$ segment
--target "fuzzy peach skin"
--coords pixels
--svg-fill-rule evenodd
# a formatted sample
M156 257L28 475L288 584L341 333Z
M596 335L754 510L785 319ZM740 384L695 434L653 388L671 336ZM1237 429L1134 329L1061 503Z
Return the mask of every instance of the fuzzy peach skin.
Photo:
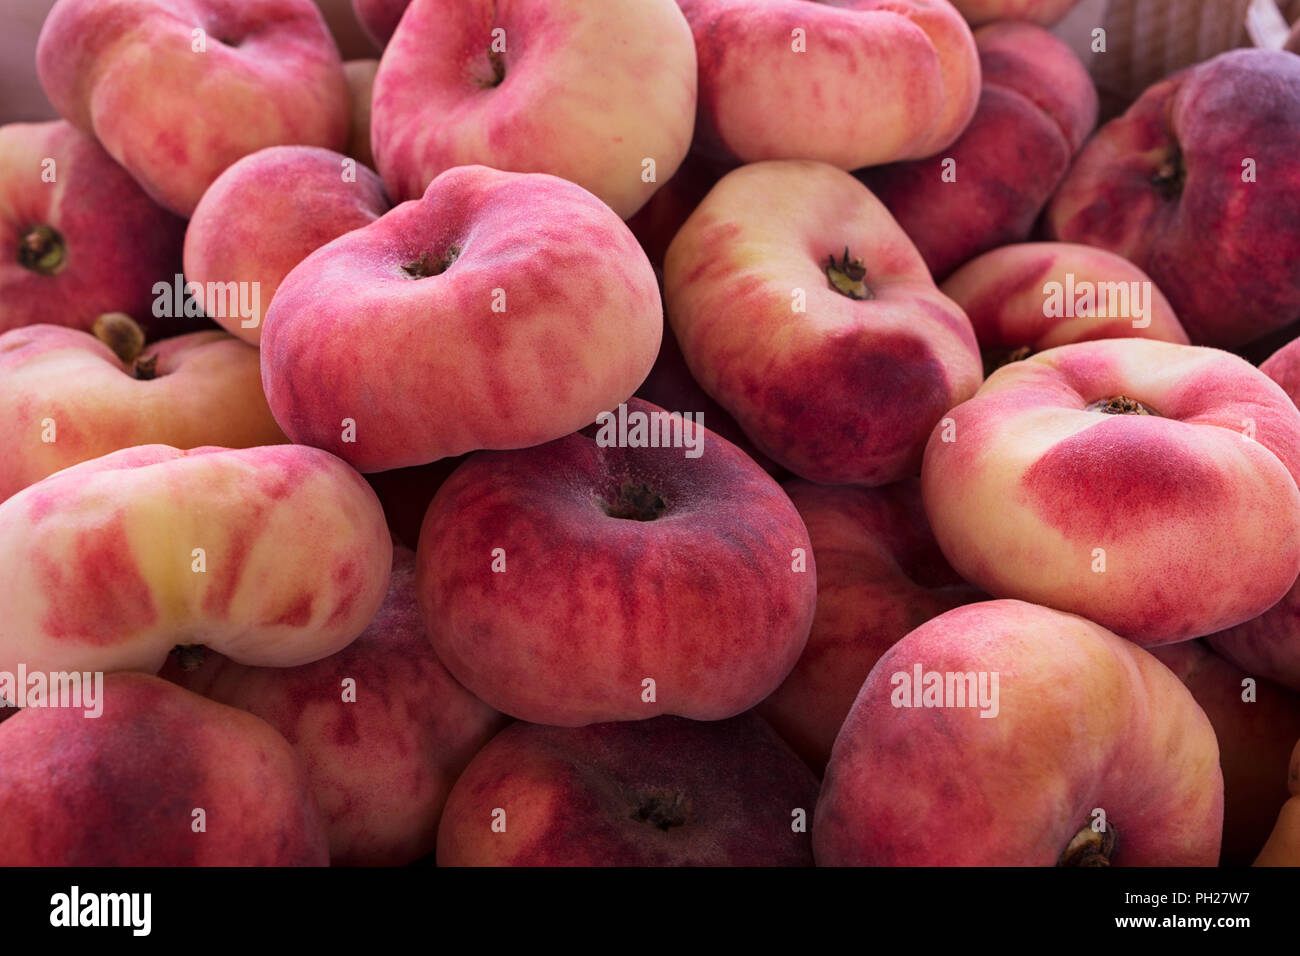
M1249 49L1228 52L1170 77L1146 90L1127 112L1103 126L1082 150L1048 207L1045 220L1049 237L1101 247L1128 258L1150 275L1167 297L1195 344L1237 346L1300 318L1300 58L1280 51Z
M680 164L690 146L696 99L696 57L689 27L672 0L637 0L633 3L594 3L589 0L413 0L385 50L373 85L372 146L378 169L395 201L419 198L432 179L451 167L480 164L509 171L552 174L583 186L625 218L635 213Z
M38 42L37 66L42 86L58 112L82 130L93 133L115 160L127 169L154 200L181 216L189 217L206 188L236 159L270 145L303 144L342 150L348 134L348 91L339 54L316 5L310 0L59 0L47 17ZM202 52L196 51L195 29L204 31Z
M1292 797L1283 806L1273 830L1255 862L1255 866L1300 866L1300 741L1293 750L1287 775L1287 781Z
M388 43L411 0L352 0L352 6L357 19L367 35L381 48Z
M363 479L333 456L312 448L285 445L236 450L215 448L180 450L163 445L145 445L119 451L60 471L0 503L0 669L15 673L20 662L30 670L159 670L173 646L202 644L246 664L290 667L311 662L341 650L364 630L386 594L392 547L379 503Z
M624 223L588 191L553 176L502 172L479 166L451 169L433 182L421 200L401 204L371 225L339 237L306 258L283 280L266 315L261 346L263 384L275 418L293 440L330 450L365 473L422 464L478 449L528 447L571 433L632 394L652 367L662 334L662 309L654 271Z
M371 145L371 109L374 79L378 68L378 59L347 60L343 65L349 89L351 115L346 153L371 169L375 166Z
M1183 682L1212 723L1218 741L1224 781L1224 834L1220 866L1249 866L1266 841L1275 818L1288 797L1284 772L1295 741L1300 737L1300 696L1268 681L1256 681L1249 693L1243 685L1249 675L1211 650L1200 640L1152 648L1151 653Z
M112 312L129 313L155 334L179 332L185 324L152 318L153 286L158 281L171 282L180 271L180 248L186 224L154 203L93 139L64 121L0 126L0 332L42 322L89 330L99 315Z
M1098 97L1090 76L1068 45L1044 30L1029 23L1011 22L983 26L975 32L983 79L978 108L970 124L949 148L927 159L860 170L857 175L888 208L917 247L937 281L943 281L957 266L994 247L1027 239L1044 205L1066 174L1072 157L1097 121Z
M88 719L80 708L24 708L0 726L0 860L2 866L324 866L328 863L326 835L300 765L286 741L266 723L246 713L210 701L155 677L127 673L106 675L102 690L102 716Z
M866 680L834 745L814 817L813 842L817 865L1042 866L1063 865L1212 866L1218 861L1223 814L1223 784L1214 730L1185 687L1149 653L1088 620L1017 601L993 601L956 608L913 630L882 657ZM973 706L957 697L914 696L908 683L917 670L944 675L945 686L982 679L988 691L997 673L997 692Z
M812 866L812 854L806 825L817 797L817 778L758 716L749 713L725 721L699 722L668 716L632 723L607 723L574 729L517 723L498 734L474 759L453 788L439 828L437 861L440 866Z
M439 658L462 684L494 708L524 720L560 726L650 718L667 712L700 720L724 719L756 705L786 677L805 646L815 607L816 573L808 536L797 511L776 482L736 448L707 429L686 423L682 435L702 451L691 459L683 447L600 447L596 426L546 445L510 452L473 454L440 488L424 520L418 550L418 587L425 624ZM628 412L663 411L634 398Z
M795 0L678 0L694 34L699 63L699 96L695 147L718 160L737 162L808 158L848 169L929 156L950 145L972 119L979 93L980 69L970 29L947 0L837 0L826 4Z
M390 209L382 182L372 170L339 153L315 146L278 146L253 152L227 167L203 195L187 227L184 249L185 279L204 288L200 298L206 314L232 334L255 346L260 343L264 314L284 277L312 252L341 235L372 223ZM257 295L239 290L240 283L255 284ZM246 316L239 307L246 302L259 306Z
M784 161L751 164L731 172L718 183L681 228L665 256L664 285L667 314L691 372L703 388L731 414L761 451L799 476L822 483L880 485L917 473L926 436L945 411L974 394L983 376L975 335L960 308L937 290L921 257L883 205L849 174L822 163ZM862 287L839 291L830 280L832 256L841 267L844 254L866 267Z
M507 721L457 684L435 657L422 625L416 599L414 552L401 548L394 550L392 578L384 603L363 633L343 650L315 663L289 668L248 667L209 652L193 669L185 669L174 654L161 673L183 687L266 720L294 746L326 824L332 865L405 865L433 851L439 818L451 787L468 762Z
M1256 617L1210 636L1209 643L1215 650L1240 666L1250 675L1275 681L1295 691L1300 691L1300 581L1297 581L1281 600ZM1282 347L1260 365L1260 371L1279 384L1293 402L1300 398L1300 339Z
M996 20L1021 20L1033 22L1041 26L1050 26L1062 19L1080 0L950 0L953 4L973 27Z
M1110 339L1058 347L1003 367L992 375L974 398L954 409L935 429L926 450L922 479L925 506L938 542L958 573L996 597L1015 597L1082 614L1140 644L1170 643L1207 634L1256 616L1282 598L1300 571L1300 413L1278 386L1244 360L1224 352L1145 339Z
M875 489L824 486L794 478L783 485L807 526L817 564L817 605L808 643L796 666L781 685L757 709L817 774L824 770L835 738L861 686L879 657L892 645L922 623L958 605L985 598L955 574L934 541L921 502L919 482L910 480Z
M1126 259L1104 250L1072 243L1038 242L1009 245L978 256L956 271L939 288L961 307L970 320L988 368L1000 366L1012 355L1021 358L1057 346L1108 338L1140 337L1187 345L1188 337L1168 301L1147 275ZM1049 310L1049 299L1056 296L1063 308ZM1150 293L1150 313L1145 315L1144 290ZM1093 295L1091 314L1082 294ZM1073 302L1066 299L1067 287L1074 290ZM1071 312L1075 314L1048 315L1049 311Z
M32 325L0 335L0 444L7 452L0 460L0 501L61 469L124 448L144 444L168 444L182 449L211 445L242 448L286 441L271 415L262 392L257 351L222 332L198 332L163 340L145 348L134 363L123 362L107 345L88 333L56 326Z

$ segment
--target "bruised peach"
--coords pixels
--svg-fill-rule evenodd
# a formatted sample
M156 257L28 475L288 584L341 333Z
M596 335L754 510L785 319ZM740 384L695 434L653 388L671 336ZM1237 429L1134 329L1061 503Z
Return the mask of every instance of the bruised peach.
M983 376L975 337L963 312L937 290L921 257L883 205L849 174L824 164L791 161L755 163L725 175L681 228L666 254L664 276L667 314L694 379L733 416L758 449L802 478L829 484L881 485L912 475L919 469L926 436L945 411L973 394Z
M815 812L813 838L817 864L898 866L1215 865L1219 855L1223 810L1223 785L1214 730L1185 687L1148 652L1089 621L1019 601L993 601L959 607L922 625L893 646L873 668L836 740Z
M182 666L185 656L173 656L162 675L199 694L264 719L294 746L325 822L333 865L403 865L432 852L443 806L453 783L469 761L505 720L455 682L435 657L424 631L416 601L414 552L396 548L389 593L365 631L343 650L313 664L275 669L242 665L208 652L200 662Z
M291 439L329 450L365 473L417 465L477 450L532 446L571 433L632 394L652 366L662 333L662 309L654 272L626 226L609 208L580 187L552 176L462 166L435 179L421 201L401 204L368 226L347 233L308 256L283 279L267 314L261 346L263 382L272 412Z
M210 701L155 677L139 674L109 674L102 683L102 715L89 718L83 709L27 707L0 726L0 866L324 866L328 861L326 836L302 770L287 742L261 719Z
M783 486L805 522L817 563L817 605L808 643L790 675L757 709L818 774L824 769L836 736L862 684L881 654L915 627L960 604L982 599L979 592L956 576L935 543L922 507L919 485L914 479L874 489L822 486L794 478Z
M32 325L0 335L0 445L8 452L0 461L0 501L63 468L124 448L144 444L165 444L184 449L210 445L245 447L283 442L284 437L271 415L261 388L258 351L222 332L198 332L166 339L144 348L134 360L124 361L97 337L76 330L47 325Z
M155 282L172 282L181 267L180 251L185 223L155 204L94 139L65 122L0 125L0 333L25 325L48 323L89 330L100 314L121 312L133 316L154 335L179 332L184 324L151 316Z
M260 341L263 316L284 277L312 252L342 234L373 223L390 208L381 182L374 172L350 158L330 150L305 146L283 146L264 149L238 160L221 173L201 198L186 231L184 260L186 280L201 287L200 299L206 314L232 334L256 346Z
M511 452L482 452L471 456L440 488L424 521L418 551L418 584L424 621L439 658L462 684L494 708L523 720L565 726L675 714L708 721L729 717L756 705L786 677L805 645L815 606L815 569L804 524L780 486L740 451L696 422L670 416L651 404L633 399L620 411L627 428L610 420L548 444Z
M235 450L144 445L116 452L62 470L0 503L0 671L16 672L19 663L40 670L159 670L174 645L204 644L241 662L262 666L289 666L311 662L340 650L362 632L384 598L391 561L391 542L378 501L363 479L336 458L313 448L284 445Z
M268 146L297 143L342 150L348 134L348 94L340 57L317 6L307 0L57 0L45 21L37 46L37 68L43 88L58 112L84 132L92 133L155 201L181 216L189 217L209 184L234 160Z
M745 714L725 721L699 722L665 715L648 721L563 728L517 723L498 734L471 762L450 795L439 830L437 860L441 866L805 866L813 863L806 824L817 794L817 779L759 717Z
M1083 615L1139 644L1161 644L1198 637L1252 618L1279 601L1300 573L1300 413L1278 385L1241 358L1216 350L1129 337L1061 346L1004 366L991 376L973 399L953 409L935 429L927 447L922 479L925 505L937 540L957 573L996 597L1015 597Z

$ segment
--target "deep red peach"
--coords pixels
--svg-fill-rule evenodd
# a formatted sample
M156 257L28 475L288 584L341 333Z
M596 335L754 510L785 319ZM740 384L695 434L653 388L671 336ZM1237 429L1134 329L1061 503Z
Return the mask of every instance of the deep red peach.
M669 716L633 723L608 723L574 729L517 723L501 732L471 762L449 796L438 835L438 864L445 866L805 866L813 863L806 825L817 795L817 778L759 717L746 713L726 721L698 722Z
M1300 59L1284 52L1254 49L1230 51L1150 86L1124 114L1104 125L1083 149L1047 209L1045 220L1049 237L1101 247L1130 259L1159 285L1195 344L1238 346L1300 318Z
M519 719L562 726L647 718L666 713L704 720L724 719L752 707L774 690L794 666L806 642L815 604L815 568L805 526L779 485L734 446L699 425L677 419L684 447L605 445L616 425L596 427L532 449L474 454L439 488L422 527L418 552L420 602L434 650L453 676L488 704ZM662 409L633 398L625 413L655 414L672 424Z
M26 707L0 726L0 866L324 866L328 860L325 832L302 770L287 742L266 723L246 713L210 701L157 678L139 674L111 674L102 681L102 715L88 718L83 709Z
M120 312L129 314L156 335L174 333L195 323L152 316L155 284L172 282L181 270L180 252L185 223L156 205L93 139L64 121L0 126L0 332L45 322L88 330L101 314Z
M1249 693L1244 685L1249 675L1196 640L1151 649L1153 654L1185 684L1209 719L1217 737L1224 780L1224 834L1220 864L1226 866L1249 866L1265 843L1278 812L1288 797L1285 769L1295 741L1300 737L1300 697L1269 681L1256 681Z

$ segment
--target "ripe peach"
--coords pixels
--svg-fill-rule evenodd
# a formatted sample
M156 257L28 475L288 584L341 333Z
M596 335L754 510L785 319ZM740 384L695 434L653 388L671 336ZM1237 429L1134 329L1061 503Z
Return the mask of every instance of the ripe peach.
M378 501L363 479L339 460L314 448L284 445L235 450L215 448L175 449L161 444L126 449L67 468L0 503L0 671L16 672L19 662L38 670L159 670L174 645L204 644L245 664L287 666L308 663L338 651L363 631L384 598L391 560L391 542Z
M103 679L103 714L90 719L78 708L24 708L0 726L0 862L4 866L324 866L328 859L325 832L301 768L287 742L267 724L249 714L210 701L158 678L139 674L112 674Z
M1083 615L1143 645L1195 638L1252 618L1279 601L1300 572L1300 413L1280 387L1241 358L1216 350L1128 337L1061 346L1000 368L971 400L955 408L935 429L927 446L922 479L925 505L937 540L957 573L994 596L1019 598Z
M93 134L155 201L181 216L190 216L206 188L234 160L270 145L297 144L343 149L348 130L348 92L339 54L315 3L305 0L58 0L46 19L37 46L37 67L43 88L59 113L83 131Z
M529 447L571 433L632 394L652 366L662 333L662 307L653 270L625 224L590 192L550 175L508 173L476 166L449 170L432 183L421 201L403 203L370 225L343 235L305 258L282 281L265 319L261 354L263 382L272 412L291 439L329 450L364 472L423 464L477 449Z
M1214 730L1185 687L1147 651L1086 620L1016 600L964 605L933 619L897 642L873 668L835 742L814 818L813 849L818 865L1120 865L1214 866L1218 858L1223 815L1223 785Z
M817 796L817 779L759 717L746 714L725 721L701 722L666 716L647 721L563 728L517 723L498 734L472 761L450 794L438 834L438 864L445 866L806 866L813 862L805 823Z
M89 330L101 314L123 312L143 323L153 335L180 332L187 323L152 318L155 282L171 282L181 269L180 250L185 223L156 205L92 138L65 122L0 125L0 333L25 325L48 323Z
M333 865L405 865L433 851L440 815L453 783L470 760L506 721L458 684L435 657L420 619L416 597L414 552L396 548L389 592L375 617L357 639L341 651L312 664L283 668L245 666L209 652L187 669L174 654L162 675L199 694L264 719L291 743L306 772L307 782L323 814Z
M959 307L937 290L921 257L883 205L848 173L818 162L758 162L725 175L685 223L667 251L664 282L667 314L693 376L735 419L760 450L801 477L828 484L882 485L917 473L928 432L949 408L973 395L982 377L974 331Z
M1177 73L1148 88L1124 114L1104 125L1083 149L1047 208L1046 223L1050 237L1104 248L1130 259L1159 285L1195 344L1238 346L1300 317L1300 59L1280 50L1236 49Z
M697 423L677 419L681 446L633 444L632 414L664 416L649 423L648 434L663 436L655 424L672 423L663 410L634 398L626 404L628 442L617 445L603 423L545 445L511 452L482 452L471 456L438 490L421 530L418 554L420 604L435 651L454 677L490 705L520 719L563 726L676 714L702 720L724 719L754 706L781 684L804 648L816 603L815 569L805 526L779 485L735 447Z
M834 3L808 3L803 0L677 0L693 30L699 61L699 101L695 145L702 152L727 163L793 159L815 160L848 169L933 155L953 142L973 116L979 93L980 69L970 29L949 3L930 0L838 0Z
M1280 601L1253 618L1210 636L1209 643L1218 652L1244 669L1249 675L1275 681L1294 691L1300 691L1300 581L1297 581ZM1300 339L1281 348L1260 365L1260 371L1279 384L1293 402L1300 398Z
M872 489L821 486L795 478L783 485L804 520L817 561L817 605L808 643L790 675L757 709L817 774L823 772L835 738L864 680L884 651L922 623L958 605L982 599L980 592L960 579L946 561L933 538L921 502L919 483L911 480Z
M1269 681L1257 681L1249 691L1245 688L1247 674L1197 640L1152 648L1151 653L1183 682L1212 723L1218 742L1224 781L1224 835L1220 865L1249 866L1263 846L1279 810L1288 798L1285 769L1294 743L1300 736L1300 697Z
M928 159L868 168L856 174L889 209L921 254L936 280L942 281L957 267L991 248L1027 239L1044 205L1066 174L1072 157L1097 121L1098 97L1090 77L1069 46L1041 28L1021 21L984 25L974 33L981 63L982 83L979 105L971 122L953 144Z
M1107 338L1141 337L1188 345L1188 338L1166 298L1144 272L1121 257L1097 248L1070 243L1040 242L1009 245L978 256L952 274L939 288L961 307L970 320L989 371L1007 362L1062 345Z
M635 213L680 164L690 144L696 99L696 56L688 25L673 0L597 3L581 0L413 0L384 51L374 83L372 145L376 163L394 201L417 199L435 177L454 167L480 164L519 173L546 173L569 180L591 191L625 219Z
M96 337L77 330L48 325L33 325L0 334L0 445L8 452L0 461L0 501L63 468L124 448L144 444L168 444L182 449L213 445L239 448L284 442L284 436L274 421L261 390L258 351L220 331L201 332L165 339L145 348L133 361L124 361Z
M184 262L187 281L202 286L204 312L229 332L254 345L260 342L263 317L284 277L309 254L342 234L371 224L390 209L382 182L372 170L341 154L310 146L280 146L259 150L230 165L207 189L195 210L185 235ZM246 304L254 306L245 313L233 303ZM252 290L246 294L238 288L245 283Z

